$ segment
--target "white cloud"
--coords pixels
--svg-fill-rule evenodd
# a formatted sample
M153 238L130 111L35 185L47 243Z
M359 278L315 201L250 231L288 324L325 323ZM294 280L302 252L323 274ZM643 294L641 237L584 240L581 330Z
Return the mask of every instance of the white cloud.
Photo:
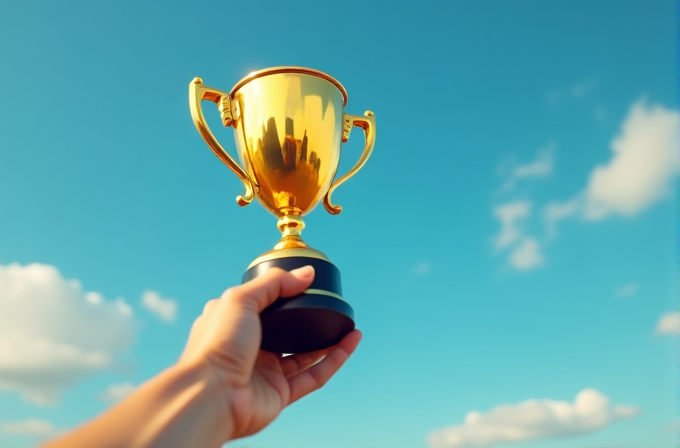
M109 385L107 389L100 395L100 399L106 402L111 403L115 403L122 400L131 394L136 388L136 386L130 383L124 383L120 384L115 384Z
M680 335L680 312L672 311L662 315L659 320L656 328L657 334L664 335Z
M50 437L57 434L58 432L57 428L50 422L37 419L27 419L27 420L12 422L2 422L0 425L0 430L6 434L15 435L26 436L40 439Z
M553 146L549 145L548 147L541 150L539 152L536 160L527 164L516 167L512 172L512 176L516 179L531 177L547 177L552 173L553 167Z
M166 322L171 322L175 320L177 311L177 304L175 300L161 297L158 293L152 290L146 290L142 296L142 306L162 320Z
M568 218L580 218L586 221L596 221L614 215L629 217L637 215L658 201L670 195L673 183L680 170L680 113L658 104L650 104L643 99L633 104L621 125L621 129L611 142L612 156L609 161L593 169L585 186L567 201L552 201L543 207L542 215L547 237L553 237L557 232L558 223ZM531 203L526 199L496 206L493 213L501 222L501 231L494 239L495 250L511 249L508 261L513 268L526 271L542 264L544 260L539 239L527 236L519 224L531 217ZM549 146L541 152L536 160L528 164L512 168L500 192L511 190L517 180L526 177L548 176L552 173L553 165L552 150ZM597 85L594 80L572 88L572 96L584 95Z
M493 242L494 247L497 252L509 250L508 263L512 268L522 271L528 271L543 263L539 242L535 238L527 237L521 224L530 217L532 212L532 203L526 200L518 200L497 205L493 211L494 216L500 221L501 227L500 232L494 237ZM511 191L519 179L545 177L552 174L554 163L553 159L554 145L551 144L539 151L536 159L526 164L505 166L498 169L502 176L505 172L505 182L498 192L502 194Z
M548 236L554 236L557 232L557 225L559 221L573 216L579 212L581 208L581 197L577 195L577 197L565 202L558 202L554 201L545 206L543 210L543 215L547 229Z
M106 300L98 293L85 291L77 280L66 280L54 266L35 263L24 266L18 264L0 265L0 310L0 388L18 392L27 400L40 404L53 404L57 399L60 391L84 376L113 366L116 355L128 349L134 340L136 326L131 308L123 299Z
M527 237L522 240L522 242L513 249L508 259L511 265L516 269L522 271L527 271L543 264L544 260L543 256L541 252L540 246L536 240L532 238Z
M633 417L639 413L638 409L632 406L610 406L608 397L594 389L584 389L577 394L574 402L556 401L547 399L541 400L532 399L516 404L501 405L485 413L474 411L468 413L462 424L434 431L429 438L430 445L434 448L456 448L493 446L499 444L572 435L590 432L603 428L614 420Z
M528 271L542 264L544 260L541 250L540 245L536 239L525 235L521 226L521 221L529 217L531 213L531 203L527 201L517 201L498 205L494 210L494 214L499 220L501 224L501 231L493 240L495 249L498 251L509 249L508 262L512 268L521 271Z
M624 286L623 286L616 291L616 295L619 297L629 297L634 295L638 292L639 288L637 284L628 284Z
M642 100L633 104L621 127L621 131L611 142L612 158L605 164L597 167L591 172L587 186L568 201L561 202L553 201L543 208L543 215L549 235L554 235L559 221L571 217L579 217L589 221L599 220L613 215L628 217L635 216L659 200L669 195L674 178L680 170L680 114L676 111L668 109L660 105L650 105Z
M522 235L519 226L519 221L528 217L531 212L531 203L527 201L519 201L502 204L494 208L494 215L501 221L501 230L499 234L494 240L494 244L497 250L504 249L519 240Z
M506 179L500 191L502 194L513 189L517 181L526 178L539 177L547 177L552 174L554 163L553 153L556 145L551 144L538 151L537 158L533 161L526 164L502 169L502 171L509 171Z
M613 157L608 164L598 167L592 172L585 194L584 214L586 219L596 220L615 214L626 216L634 216L670 192L671 181L680 167L680 160L678 153L680 134L680 120L678 112L667 109L660 105L649 105L642 101L638 101L632 106L619 134L612 142Z

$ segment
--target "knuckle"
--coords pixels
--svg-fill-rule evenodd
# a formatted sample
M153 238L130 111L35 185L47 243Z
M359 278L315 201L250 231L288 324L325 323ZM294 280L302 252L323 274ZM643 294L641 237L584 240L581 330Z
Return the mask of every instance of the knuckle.
M201 315L202 316L197 317L194 321L191 328L190 333L197 333L201 328L205 320L205 317Z
M328 379L319 369L312 369L311 368L310 373L314 381L316 388L319 388L323 386L327 383Z
M221 297L221 299L223 299L229 301L233 300L234 298L239 296L239 290L238 292L239 287L230 287L224 291Z
M204 315L210 313L211 310L218 304L219 300L220 299L212 299L207 302L204 307L203 312Z
M275 279L280 278L286 275L287 273L288 272L278 267L272 267L266 272L265 276L271 279Z
M243 289L238 287L234 287L227 290L223 298L231 304L239 308L253 308L257 302L251 293L249 293L247 289Z

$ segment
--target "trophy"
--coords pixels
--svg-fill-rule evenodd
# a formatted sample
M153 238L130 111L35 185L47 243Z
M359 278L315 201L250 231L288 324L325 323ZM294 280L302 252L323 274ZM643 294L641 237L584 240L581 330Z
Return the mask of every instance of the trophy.
M256 258L248 267L243 277L244 283L275 267L289 271L307 265L312 265L316 273L310 288L295 297L279 298L261 313L262 333L262 349L280 353L300 353L322 349L336 344L355 327L352 307L342 298L340 271L323 253L308 246L300 237L304 226L302 218L321 201L329 214L339 214L343 209L330 201L333 191L362 168L371 154L375 140L375 120L373 112L367 111L363 117L343 113L348 99L347 91L336 79L320 71L299 67L275 67L254 72L239 81L229 93L205 86L200 78L194 78L189 87L189 99L192 118L197 130L211 149L239 178L245 186L245 193L236 197L239 206L246 206L256 197L263 206L278 218L277 225L282 237L272 250ZM225 150L215 138L204 119L201 106L203 100L209 100L217 104L224 126L233 127L240 166ZM365 147L357 163L347 174L335 180L343 143L347 141L353 126L361 127L365 134Z

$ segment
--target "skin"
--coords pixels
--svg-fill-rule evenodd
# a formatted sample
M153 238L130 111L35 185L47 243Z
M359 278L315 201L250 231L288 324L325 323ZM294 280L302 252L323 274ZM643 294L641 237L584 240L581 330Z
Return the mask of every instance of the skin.
M116 447L219 447L228 441L254 434L266 427L289 405L323 386L338 370L355 350L362 335L357 329L350 333L335 347L311 353L298 354L286 357L259 349L261 340L260 312L280 297L290 297L305 291L312 283L314 271L310 265L290 272L274 269L248 283L226 290L220 298L209 301L193 325L184 351L177 363L142 385L128 398L88 423L46 444L43 448Z

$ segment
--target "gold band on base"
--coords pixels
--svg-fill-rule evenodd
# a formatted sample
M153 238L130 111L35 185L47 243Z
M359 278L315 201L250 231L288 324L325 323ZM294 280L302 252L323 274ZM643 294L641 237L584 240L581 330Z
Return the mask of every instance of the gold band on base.
M270 251L258 257L246 268L249 269L254 266L263 262L279 258L296 257L306 257L319 259L330 262L330 260L322 252L309 248L293 248L289 249L279 249Z
M317 289L313 289L311 288L306 290L305 289L304 293L309 294L313 294L324 295L332 297L344 301L344 298L337 294L325 290Z

